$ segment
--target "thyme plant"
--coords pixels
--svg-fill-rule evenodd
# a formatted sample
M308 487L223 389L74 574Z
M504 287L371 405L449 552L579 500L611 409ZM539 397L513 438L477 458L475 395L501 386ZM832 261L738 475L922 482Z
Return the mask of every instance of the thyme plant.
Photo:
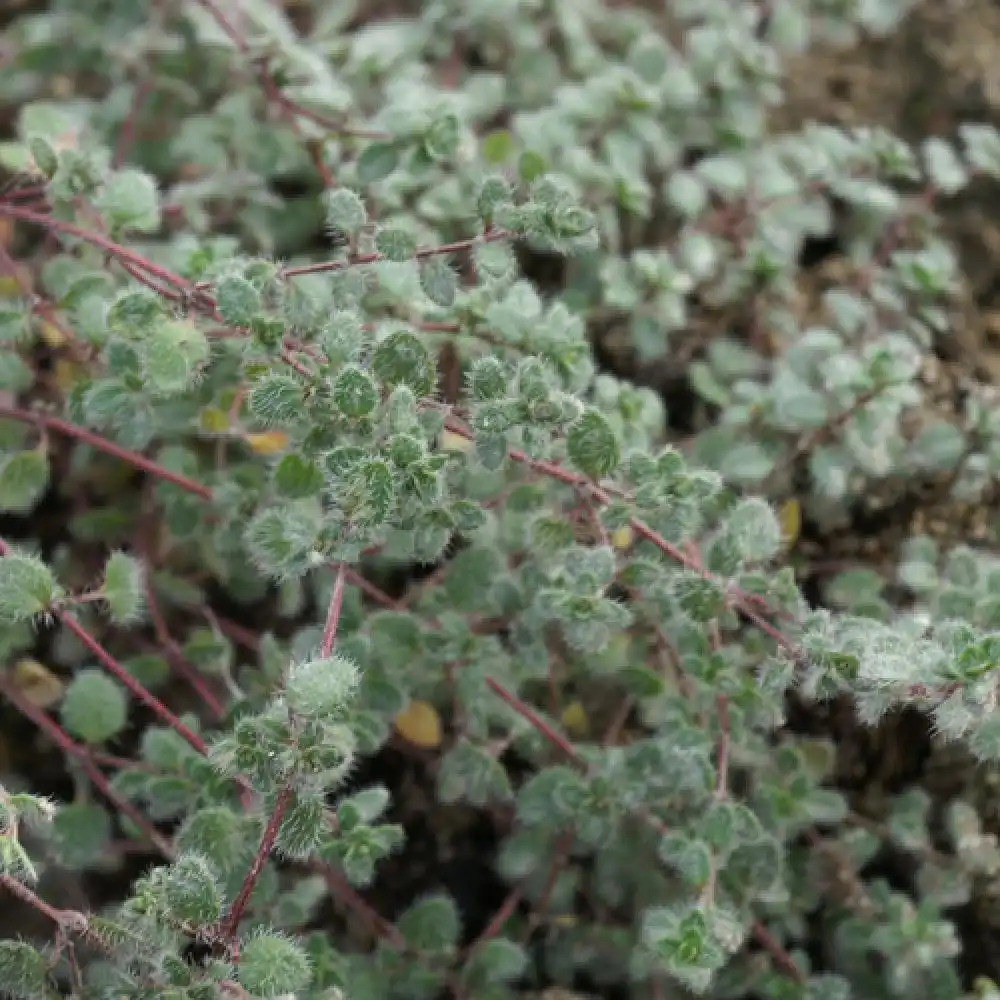
M0 943L0 990L16 998L366 998L495 1000L556 986L622 997L961 998L971 989L953 911L996 883L1000 850L966 787L933 819L929 794L916 784L889 797L880 816L861 812L835 780L835 744L790 726L788 706L847 700L866 726L899 709L917 710L981 762L1000 760L997 684L1000 569L988 551L911 538L890 577L866 569L833 577L819 603L802 595L775 502L796 489L806 517L837 527L857 498L946 471L955 497L982 497L1000 461L993 387L970 382L957 417L925 406L924 363L952 328L961 267L941 232L937 200L1000 173L1000 133L981 123L912 148L890 133L813 124L775 133L785 59L814 43L894 29L909 5L804 0L623 5L607 0L426 0L415 13L346 1L279 5L262 0L60 0L18 13L5 32L0 88L14 125L0 152L8 178L0 198L0 508L0 696L61 755L60 780L5 770L0 795L0 891L31 917ZM410 831L376 766L388 746L417 760L431 788L430 817L459 806L490 825L504 898L486 919L441 887L377 910L381 872L406 855ZM709 419L685 436L664 397L601 365L594 344L615 329L640 360L679 359L690 396ZM848 268L808 323L795 312L804 246L837 232ZM67 872L102 891L66 906L49 891ZM891 848L909 859L911 886L878 875L877 858ZM686 334L697 313L709 333L693 352Z

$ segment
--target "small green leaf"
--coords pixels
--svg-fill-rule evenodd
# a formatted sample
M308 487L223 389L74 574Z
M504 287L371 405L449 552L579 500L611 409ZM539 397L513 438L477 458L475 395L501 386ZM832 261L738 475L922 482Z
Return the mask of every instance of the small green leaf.
M499 937L488 940L473 952L462 973L463 980L473 988L483 989L497 983L512 983L523 975L527 967L528 957L524 947L515 941Z
M518 174L522 181L530 183L548 171L548 164L544 157L540 154L531 150L527 150L520 155L518 163Z
M294 995L307 987L312 977L312 972L307 954L298 944L285 936L274 932L259 932L241 942L237 970L238 981L253 996L268 1000L289 994Z
M262 306L260 293L250 281L240 275L225 275L216 283L216 301L219 312L226 323L235 327L248 327L259 312Z
M28 137L27 146L35 166L50 180L57 172L59 163L56 151L46 138L37 135Z
M342 414L351 419L358 419L372 414L378 405L379 399L378 387L370 374L359 366L351 364L343 367L332 384L332 395L333 403Z
M35 373L18 354L12 351L0 350L0 391L7 391L17 393L22 392L31 386L35 379Z
M11 551L0 560L0 622L10 624L29 620L48 609L58 595L58 590L51 572L43 561L35 557Z
M9 939L0 940L0 992L16 1000L47 1000L56 993L49 979L49 964L43 954L24 941Z
M390 464L382 459L373 459L364 463L360 470L364 488L364 501L366 510L359 512L359 519L381 523L387 518L395 500L396 486Z
M96 867L110 845L113 829L111 818L106 809L96 803L76 802L62 806L57 812L53 820L52 832L53 844L62 863L77 870Z
M322 471L314 462L299 453L291 452L283 456L274 471L274 485L282 495L291 499L302 499L317 495L322 489L324 481Z
M302 387L298 380L288 375L272 374L263 377L254 383L248 395L248 407L251 414L265 426L294 423L301 418L304 408L304 396Z
M458 286L458 276L447 261L441 256L434 256L426 259L421 263L420 274L421 285L426 295L436 304L446 308L454 304Z
M599 479L612 473L617 467L621 458L618 440L608 419L598 411L591 409L583 414L571 425L567 434L567 451L572 462L587 475L593 479Z
M423 149L432 160L442 160L454 154L458 147L461 135L461 125L457 116L451 113L446 113L440 117L433 123L424 136Z
M164 880L164 898L172 919L195 928L205 927L216 922L222 916L223 900L217 874L207 859L195 854L188 853L181 856L174 865L166 869Z
M118 624L123 624L136 620L141 614L143 603L143 570L139 561L123 552L114 552L106 562L102 592L108 604L112 620Z
M338 822L341 830L350 830L356 827L372 823L382 816L390 802L390 794L384 786L373 786L356 793L342 800L337 807Z
M481 145L481 152L485 161L492 164L500 164L505 162L511 155L513 151L513 138L509 130L499 129L489 133L483 139Z
M155 232L160 228L161 220L158 193L155 180L147 174L132 167L112 173L98 199L98 206L108 219L114 229L127 228L147 233Z
M393 142L374 142L363 151L357 160L357 174L359 182L365 186L378 182L388 177L397 168L399 161L399 147Z
M357 193L347 188L338 188L328 192L326 196L326 220L328 226L342 231L351 236L357 234L367 222L367 212L363 201Z
M389 261L396 262L402 262L414 258L417 248L416 240L410 232L402 228L387 228L380 228L376 235L375 244L377 251Z
M289 671L285 688L285 696L290 710L299 715L310 718L333 718L344 713L360 681L360 674L357 666L346 657L336 655L307 661L292 666Z
M141 340L139 349L143 380L147 388L158 395L167 396L183 393L192 386L200 370L208 360L210 353L207 337L192 321L184 319L169 319L159 323Z
M21 514L29 513L35 507L47 488L49 480L49 462L46 454L41 449L31 449L6 455L0 462L0 509Z
M313 554L322 526L321 514L313 505L300 502L269 507L257 514L246 527L244 538L250 557L261 572L276 580L290 579L304 574L313 564Z
M64 725L71 734L90 744L100 744L115 737L126 726L128 719L128 700L125 690L117 683L96 667L78 671L66 691L60 710Z
M450 951L455 947L459 939L461 927L458 910L451 897L444 895L431 895L412 905L402 916L398 922L397 927L410 946L419 952L432 953Z
M427 396L434 390L436 379L436 367L424 343L414 334L406 330L401 330L391 334L378 344L372 360L372 371L390 389L400 385L408 386L418 396Z
M509 800L512 794L510 780L502 764L491 754L465 739L460 739L443 755L438 768L437 783L439 799L445 803L465 801L478 807L484 807L489 803Z

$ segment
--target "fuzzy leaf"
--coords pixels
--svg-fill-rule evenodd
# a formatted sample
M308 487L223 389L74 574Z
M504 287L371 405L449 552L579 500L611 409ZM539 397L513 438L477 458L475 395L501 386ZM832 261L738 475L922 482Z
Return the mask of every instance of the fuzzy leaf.
M29 513L36 506L48 487L50 471L47 455L41 449L31 449L6 455L0 462L0 509L20 514Z
M207 926L217 921L222 914L223 903L221 890L215 870L206 858L193 854L185 854L180 857L177 862L165 871L164 886L164 898L172 919L196 928Z
M143 380L147 388L155 394L163 396L177 395L188 390L209 358L210 351L207 336L190 320L167 320L158 324L140 343L140 356Z
M475 950L463 971L463 978L473 990L485 988L492 984L513 982L522 976L528 966L528 956L523 946L512 940L498 937L488 940Z
M49 978L49 963L41 953L25 941L6 939L0 941L0 993L10 997L14 1000L46 1000L54 994Z
M313 565L313 550L319 538L322 525L320 513L314 506L303 503L291 503L283 505L268 507L253 518L247 526L244 535L245 543L251 558L262 572L276 580L286 579L303 574Z
M90 744L100 744L115 737L126 726L128 719L128 700L125 690L116 682L97 668L80 670L74 677L67 689L60 710L63 723L71 734Z
M15 552L11 552L0 560L0 622L10 624L29 620L49 608L59 592L51 572L44 562L35 557Z
M272 374L264 377L254 383L248 395L248 407L251 414L259 421L266 426L277 424L290 424L300 420L304 409L304 399L302 387L298 380L288 375Z
M338 188L328 192L326 196L326 221L328 226L341 231L352 236L357 234L367 222L367 213L364 203L358 194L352 190L345 188Z
M360 680L359 668L346 657L335 655L295 664L290 668L285 687L285 697L292 712L307 718L335 718L345 712Z
M143 569L139 561L123 552L114 552L106 562L102 592L108 604L112 620L118 624L123 624L139 619L143 605Z
M114 229L127 228L148 233L155 232L160 228L161 219L157 187L154 179L140 170L130 168L116 171L108 180L98 200L98 206L106 216Z
M54 816L52 831L53 844L63 865L78 870L96 867L110 846L113 830L111 818L106 809L96 803L76 802L61 807Z
M341 369L334 381L331 390L333 403L342 414L351 419L357 419L372 414L378 405L379 401L378 387L370 374L359 366L351 364Z
M289 994L294 995L307 987L312 977L312 972L307 954L300 945L281 934L264 932L259 932L241 942L237 972L238 980L251 995L268 1000Z
M441 256L434 256L426 259L421 263L420 272L421 285L425 293L435 304L445 308L452 306L455 300L458 287L458 276L449 263Z
M261 308L261 297L254 285L244 277L237 275L228 275L221 278L216 285L216 301L219 312L226 323L235 327L248 327Z
M572 462L587 475L595 480L611 474L617 467L620 461L620 447L612 426L604 415L595 410L588 410L571 425L567 434L567 451Z
M397 926L409 945L418 951L432 953L452 950L459 940L461 927L458 910L451 897L444 895L433 895L424 898L407 909L398 922Z
M322 472L316 464L297 452L291 452L283 457L274 471L274 485L282 495L291 499L302 499L317 495L322 489L324 481Z
M424 343L414 334L404 329L391 334L378 344L372 360L372 370L381 381L391 388L402 385L407 386L420 397L428 395L433 391L436 380L436 371L434 363Z
M387 178L397 167L400 159L398 146L390 142L374 142L365 149L358 158L357 165L357 176L360 184L367 186Z
M484 807L490 802L508 801L512 794L510 780L502 764L485 750L466 739L458 739L442 758L438 770L437 781L438 795L443 802L452 803L464 800L475 806Z
M376 235L375 244L377 251L389 261L396 262L401 262L412 259L416 253L417 246L413 235L404 228L381 228Z

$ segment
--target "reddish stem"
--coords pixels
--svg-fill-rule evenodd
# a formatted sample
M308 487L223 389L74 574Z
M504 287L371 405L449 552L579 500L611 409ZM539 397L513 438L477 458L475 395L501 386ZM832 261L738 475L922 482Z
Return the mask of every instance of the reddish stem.
M84 918L82 914L71 911L65 911L54 908L21 882L7 874L0 874L0 884L9 892L31 907L43 916L61 928L71 923L75 923Z
M146 598L146 603L157 639L164 649L167 657L175 669L187 682L214 716L217 721L221 721L225 716L225 708L195 668L184 655L180 646L170 635L165 619L160 609L150 577L146 573L144 583Z
M120 168L125 161L136 137L138 117L152 89L152 80L151 76L146 76L135 86L128 114L120 128L112 162L115 169Z
M332 896L340 899L365 922L376 936L385 938L389 943L400 949L406 948L406 941L395 926L386 920L371 907L346 879L344 875L329 866L317 861L312 866L325 880Z
M759 920L753 927L753 934L755 939L768 953L774 962L789 978L798 983L804 983L805 977L790 955Z
M363 575L352 568L347 568L347 582L356 587L376 603L385 608L398 611L402 609L404 605L387 594L374 584L367 580Z
M225 939L230 941L235 938L237 929L254 888L276 842L284 815L293 798L293 787L287 783L279 792L275 805L267 824L256 854L230 911L222 933Z
M140 683L83 628L72 614L58 609L52 611L62 624L97 658L104 668L165 723L201 754L206 755L208 751L206 743L157 698L153 695Z
M179 473L175 472L136 452L125 448L94 432L65 420L45 413L30 411L14 406L0 404L0 417L38 425L80 441L121 460L163 481L168 482L206 501L213 499L211 489Z
M0 214L39 225L49 230L74 237L95 246L116 259L148 273L158 280L183 291L191 291L191 285L187 280L131 251L99 233L81 227L48 214L0 202Z
M281 273L283 278L319 273L343 270L352 267L386 260L384 255L377 252L355 256L348 260L331 260L284 269ZM465 251L481 242L494 242L512 238L512 234L505 230L489 230L482 235L437 246L418 249L415 254L416 259L423 259Z
M330 601L320 649L320 657L330 657L335 643L342 609L346 571L346 566L342 561L338 566Z
M525 719L541 734L575 763L582 766L583 763L572 744L559 732L530 707L514 694L509 691L493 677L486 677L486 684L493 692Z
M300 115L332 133L379 139L389 138L385 133L349 129L332 119L299 104L280 91L273 79L261 65L255 63L254 68L266 98L278 107L279 111L289 114ZM215 0L199 0L200 4L212 17L241 54L249 60L253 61L253 55L246 39L230 20Z

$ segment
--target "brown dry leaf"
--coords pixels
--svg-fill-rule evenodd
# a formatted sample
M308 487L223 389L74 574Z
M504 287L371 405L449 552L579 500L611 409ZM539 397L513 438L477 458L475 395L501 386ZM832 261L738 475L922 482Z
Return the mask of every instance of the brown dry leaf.
M443 736L441 719L436 709L424 700L413 700L395 718L394 725L401 736L413 745L426 749L434 749L441 745Z

